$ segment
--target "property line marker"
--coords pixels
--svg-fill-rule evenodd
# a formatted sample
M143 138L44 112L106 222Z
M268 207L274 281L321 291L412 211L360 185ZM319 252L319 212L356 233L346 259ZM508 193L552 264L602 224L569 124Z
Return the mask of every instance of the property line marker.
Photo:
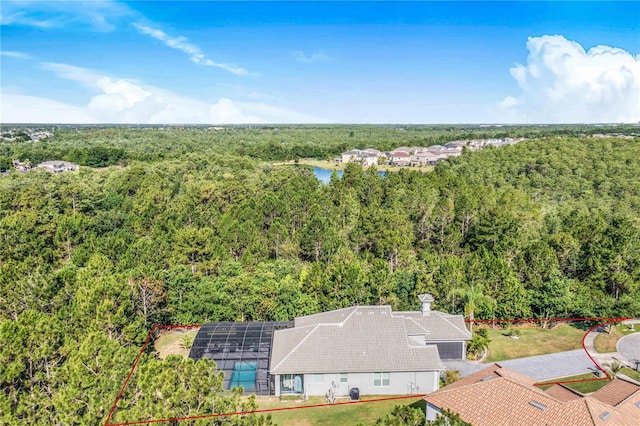
M341 402L292 407L285 407L248 411L221 413L213 413L204 415L184 417L177 417L162 419L152 419L140 421L117 423L109 423L124 392L141 358L155 331L162 329L184 329L201 327L203 324L192 324L188 325L154 325L149 332L145 341L136 358L128 375L123 384L105 421L104 426L127 426L184 421L190 420L256 414L333 406L358 404L394 400L417 398L422 398L428 394L409 395L363 400ZM585 342L586 336L594 330L604 325L619 322L630 319L629 317L619 318L593 317L591 318L536 318L499 320L493 319L465 320L466 323L507 323L558 322L599 321L597 325L591 328L583 335L582 342L583 349L598 370L603 372L606 377L600 378L535 383L534 386L543 386L559 384L607 380L611 380L611 376L596 362L586 349Z

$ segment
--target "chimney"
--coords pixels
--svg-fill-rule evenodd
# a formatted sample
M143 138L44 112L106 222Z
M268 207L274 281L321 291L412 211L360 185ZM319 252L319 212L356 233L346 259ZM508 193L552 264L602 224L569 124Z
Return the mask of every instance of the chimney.
M434 298L429 294L419 294L418 297L421 303L421 311L423 316L427 316L430 314L431 308L431 304L434 300Z

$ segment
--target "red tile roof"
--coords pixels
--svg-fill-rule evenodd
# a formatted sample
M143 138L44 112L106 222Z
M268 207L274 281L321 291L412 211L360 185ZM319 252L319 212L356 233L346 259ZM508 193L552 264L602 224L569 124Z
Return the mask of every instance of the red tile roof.
M616 406L632 395L640 390L640 386L622 379L615 379L605 386L590 395L592 397L600 401L613 406Z
M638 425L640 417L640 386L632 393L628 382L620 383L613 381L594 394L585 396L561 386L554 386L546 392L534 386L533 379L502 367L497 364L486 368L425 397L426 402L441 409L448 409L459 414L463 420L476 426L561 425Z

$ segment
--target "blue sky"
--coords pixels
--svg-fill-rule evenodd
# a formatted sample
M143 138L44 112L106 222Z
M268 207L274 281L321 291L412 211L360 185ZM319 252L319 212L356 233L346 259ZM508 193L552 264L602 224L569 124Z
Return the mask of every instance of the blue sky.
M1 1L1 122L155 123L434 123L635 122L640 120L640 2L213 2L16 1Z

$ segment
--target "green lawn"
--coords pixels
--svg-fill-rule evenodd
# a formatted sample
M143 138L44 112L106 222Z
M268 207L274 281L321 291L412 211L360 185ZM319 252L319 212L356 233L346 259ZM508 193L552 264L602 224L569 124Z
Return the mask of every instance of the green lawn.
M609 380L592 380L588 381L571 383L562 383L566 386L581 393L585 394L589 393L594 392L609 383ZM583 380L594 379L598 378L592 373L588 373L579 375L563 378L562 381Z
M620 370L621 373L636 380L636 381L640 381L640 372L637 371L633 369L625 367Z
M574 327L568 324L562 324L552 329L544 329L528 325L519 328L521 334L518 339L513 339L507 336L505 329L489 329L489 335L491 342L489 345L489 352L485 362L493 362L530 356L547 354L583 348L581 343L585 332Z
M289 426L311 426L356 425L360 423L367 425L372 425L379 418L391 412L396 405L407 405L424 408L424 401L420 398L406 398L408 399L380 401L365 403L338 405L277 412L270 414L275 424ZM310 406L327 403L323 397L311 397L306 401L302 402L290 401L279 401L277 397L257 397L258 409ZM362 400L381 398L372 396L363 396Z
M640 326L636 326L632 331L628 326L621 324L617 324L611 328L611 333L604 332L599 334L594 341L594 345L597 352L604 353L617 352L616 344L618 340L626 335L640 331Z

